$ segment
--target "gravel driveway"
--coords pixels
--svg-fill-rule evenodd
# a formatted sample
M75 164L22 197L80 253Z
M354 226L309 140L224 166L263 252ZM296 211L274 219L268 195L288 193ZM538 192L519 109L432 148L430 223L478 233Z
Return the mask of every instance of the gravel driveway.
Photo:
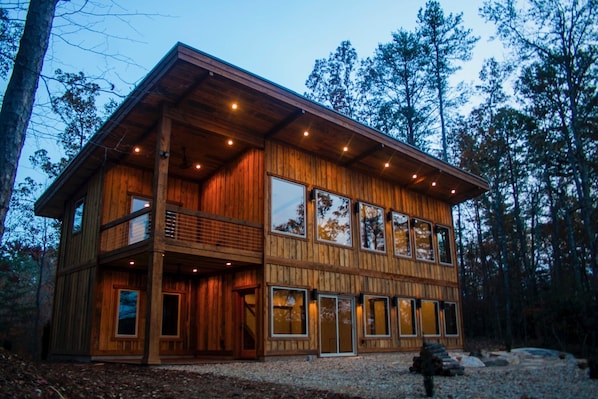
M409 373L414 353L393 353L365 355L355 357L299 359L261 362L233 362L162 366L168 369L179 369L198 373L237 377L254 381L272 382L347 394L362 398L425 398L422 375ZM510 364L502 367L465 368L465 376L447 377L435 377L435 398L457 399L462 398L491 399L505 398L528 399L598 399L598 380L589 380L588 371L577 367L578 361L570 357L566 358L538 356L525 352L507 354ZM458 353L452 353L453 358L461 357Z

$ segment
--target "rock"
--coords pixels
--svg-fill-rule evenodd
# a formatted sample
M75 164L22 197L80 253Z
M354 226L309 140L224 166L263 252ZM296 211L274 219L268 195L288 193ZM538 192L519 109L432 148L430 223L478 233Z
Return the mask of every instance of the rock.
M422 373L422 358L424 354L424 350L428 352L432 357L431 361L435 376L436 375L447 376L464 375L464 367L456 360L449 356L444 345L437 343L424 343L420 356L413 357L413 364L409 369L411 372Z
M492 359L484 359L482 360L485 366L488 367L501 367L508 366L509 362L505 359L501 358L496 358Z
M486 366L483 361L476 357L472 356L462 356L459 360L460 365L466 368L467 368L487 367Z

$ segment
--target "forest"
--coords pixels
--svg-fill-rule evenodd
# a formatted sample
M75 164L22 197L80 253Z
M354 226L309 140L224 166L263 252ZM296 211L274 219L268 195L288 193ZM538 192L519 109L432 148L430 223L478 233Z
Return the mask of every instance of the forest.
M398 27L388 43L380 43L371 55L361 58L347 38L325 58L315 60L313 71L306 79L304 96L443 160L487 179L491 190L484 195L455 207L453 212L466 341L487 341L508 348L524 345L548 347L587 357L598 356L598 24L598 0L485 0L478 12L495 27L497 38L511 54L505 60L486 59L479 73L479 84L473 87L454 79L458 70L471 61L473 49L479 39L463 21L463 14L446 13L438 0L428 0L413 18L416 22L413 31ZM43 328L50 320L54 272L60 227L57 221L35 217L32 207L43 185L31 178L16 182L2 181L2 209L9 209L2 224L0 255L0 331L0 342L36 357L43 356ZM113 98L101 105L99 99L113 84L76 72L56 71L52 79L56 84L45 107L60 123L59 143L63 151L61 159L53 159L45 149L38 150L29 161L51 179L55 177L114 109L119 99ZM6 81L19 70L18 58L28 24L11 18L10 10L0 6L0 78ZM8 113L10 82L4 94L0 122L3 146L10 142L3 135L17 135L17 127L6 128L4 113ZM4 196L8 183L13 190Z

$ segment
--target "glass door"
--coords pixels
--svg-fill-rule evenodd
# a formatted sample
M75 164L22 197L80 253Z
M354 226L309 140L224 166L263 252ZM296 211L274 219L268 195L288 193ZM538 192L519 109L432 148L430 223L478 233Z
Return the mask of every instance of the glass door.
M320 356L348 356L355 355L355 334L354 311L354 301L352 297L348 297L325 295L320 295L319 300L320 346Z

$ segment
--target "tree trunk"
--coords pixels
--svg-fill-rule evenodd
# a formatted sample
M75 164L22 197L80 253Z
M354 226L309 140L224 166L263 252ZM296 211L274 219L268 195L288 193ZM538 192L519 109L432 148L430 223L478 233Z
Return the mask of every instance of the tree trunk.
M28 11L23 33L15 60L13 70L5 92L2 107L0 111L0 146L3 150L0 160L0 242L4 232L4 223L16 175L17 166L24 143L26 130L30 119L41 70L49 41L55 10L58 0L31 0Z

